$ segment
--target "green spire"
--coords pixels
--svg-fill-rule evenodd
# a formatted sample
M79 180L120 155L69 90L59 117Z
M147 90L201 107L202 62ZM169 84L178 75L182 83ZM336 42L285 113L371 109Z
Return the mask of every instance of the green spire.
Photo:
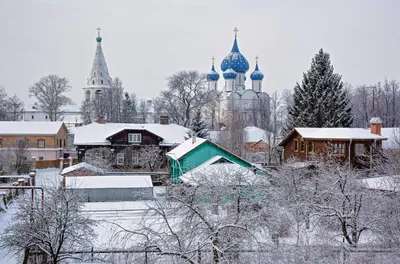
M102 41L102 37L100 36L100 32L101 28L98 27L96 30L98 31L98 37L96 39L97 42L101 42Z

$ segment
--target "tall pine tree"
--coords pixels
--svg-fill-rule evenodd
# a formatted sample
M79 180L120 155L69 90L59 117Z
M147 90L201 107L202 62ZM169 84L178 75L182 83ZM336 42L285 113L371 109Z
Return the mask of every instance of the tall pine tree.
M201 113L199 110L196 114L195 118L193 119L192 128L190 132L188 132L189 137L193 136L191 135L193 134L197 136L197 137L204 138L204 139L208 138L209 132L207 128L205 127L207 126L205 122L202 120Z
M341 75L334 73L334 69L331 63L329 54L321 49L312 60L311 67L307 72L303 74L303 80L301 86L298 82L294 89L293 100L293 104L289 109L289 118L286 130L289 131L295 127L350 127L353 121L351 113L351 107L349 103L350 99L348 93L343 87L343 83L341 80Z

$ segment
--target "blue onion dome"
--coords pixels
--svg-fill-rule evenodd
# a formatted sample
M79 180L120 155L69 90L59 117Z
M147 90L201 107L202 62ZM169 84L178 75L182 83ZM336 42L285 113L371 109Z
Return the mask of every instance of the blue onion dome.
M206 75L207 81L218 81L220 77L220 75L215 71L214 64L213 64L210 72Z
M235 79L237 77L237 73L232 69L231 68L227 69L223 74L223 77L226 79Z
M231 51L224 59L221 64L221 70L225 72L226 70L230 68L239 73L244 73L248 71L249 69L249 64L247 60L240 52L238 47L236 35L235 38L233 46Z
M264 77L263 73L259 70L258 63L257 61L255 68L255 69L251 74L250 76L251 80L257 80L262 81Z

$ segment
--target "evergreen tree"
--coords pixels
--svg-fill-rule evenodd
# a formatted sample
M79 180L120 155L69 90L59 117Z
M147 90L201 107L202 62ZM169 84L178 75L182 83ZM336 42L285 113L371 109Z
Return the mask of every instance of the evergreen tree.
M297 83L294 90L293 99L293 104L289 109L289 118L286 130L289 131L295 127L350 127L353 121L351 113L351 107L349 103L349 97L348 93L343 87L343 83L341 80L341 75L334 73L334 69L331 63L329 54L321 49L312 60L311 67L307 72L303 74L303 80L301 85Z
M124 96L124 99L122 105L122 122L125 123L132 123L134 122L134 118L136 114L136 107L131 97L127 91Z
M209 134L208 130L206 128L206 123L202 119L200 111L199 110L196 114L195 118L193 120L192 128L192 132L198 137L203 138L207 138Z

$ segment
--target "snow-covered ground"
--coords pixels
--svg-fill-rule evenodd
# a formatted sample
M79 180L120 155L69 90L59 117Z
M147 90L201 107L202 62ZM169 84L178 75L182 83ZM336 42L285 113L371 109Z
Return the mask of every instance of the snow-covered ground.
M59 169L45 169L37 170L36 181L36 186L50 187L55 185L59 185L62 178L59 174ZM5 228L12 220L13 214L15 211L15 207L12 201L8 206L8 210L5 212L0 212L0 235ZM0 264L15 264L19 263L16 256L14 256L3 249L0 249ZM40 191L37 191L37 195L40 195ZM26 195L30 195L30 192L27 192Z

